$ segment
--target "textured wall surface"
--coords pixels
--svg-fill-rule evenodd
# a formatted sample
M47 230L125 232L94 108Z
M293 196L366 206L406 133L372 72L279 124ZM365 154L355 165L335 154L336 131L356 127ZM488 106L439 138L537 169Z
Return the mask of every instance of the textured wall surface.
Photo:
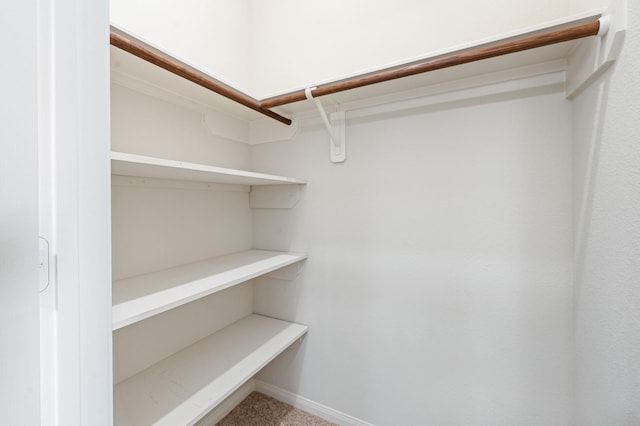
M264 371L260 378L297 394L379 426L447 424L464 425L568 425L571 405L571 105L560 92L535 91L523 94L500 95L387 114L348 118L346 163L336 165L329 162L327 133L317 121L307 121L293 141L252 146L253 169L308 178L301 205L291 212L254 211L254 244L258 247L311 251L300 276L291 283L266 278L255 283L255 312L298 321L311 327L300 350L287 352Z
M214 1L192 0L173 1L169 0L110 0L110 15L111 23L149 42L167 52L193 65L211 75L243 91L249 91L250 78L249 59L251 44L249 22L249 0L218 0Z
M254 71L253 87L257 96L265 98L274 94L342 78L349 74L358 74L375 67L380 67L467 43L546 22L569 14L569 0L539 0L535 2L504 0L479 1L475 0L439 1L405 0L371 2L366 0L324 0L309 7L309 3L295 0L253 0L251 8L252 46L251 67Z
M479 1L475 0L442 1L398 0L391 2L356 0L327 0L312 3L294 0L183 0L179 2L166 0L111 0L111 22L231 85L260 98L328 80L339 79L350 73L361 73L368 69L428 54L435 51L493 36L562 17L568 15L570 0L539 0L535 2L504 0Z
M247 169L249 160L249 147L245 144L214 136L208 132L203 124L203 114L128 88L117 84L111 84L112 150L136 154L231 168ZM225 119L223 114L220 119Z
M593 168L585 221L578 257L575 295L576 335L576 425L640 425L640 120L640 3L629 1L629 24L623 54L613 69L574 102L574 116L576 161L586 161L585 150L594 149L596 161ZM585 169L584 165L577 165L576 169ZM575 198L584 196L580 191Z

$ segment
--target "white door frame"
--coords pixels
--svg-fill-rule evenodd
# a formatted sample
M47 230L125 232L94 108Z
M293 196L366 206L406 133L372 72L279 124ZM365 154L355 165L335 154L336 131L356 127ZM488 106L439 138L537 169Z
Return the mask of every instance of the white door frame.
M50 242L51 282L40 295L41 319L41 425L109 425L113 423L112 396L110 200L109 27L108 0L38 0L39 60L39 112L40 234Z

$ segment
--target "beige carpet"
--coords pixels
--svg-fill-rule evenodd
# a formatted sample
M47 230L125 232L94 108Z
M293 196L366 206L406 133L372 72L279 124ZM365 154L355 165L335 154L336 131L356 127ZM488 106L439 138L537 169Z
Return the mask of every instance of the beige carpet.
M334 424L305 412L294 407L257 392L253 392L216 425L219 426L335 426Z

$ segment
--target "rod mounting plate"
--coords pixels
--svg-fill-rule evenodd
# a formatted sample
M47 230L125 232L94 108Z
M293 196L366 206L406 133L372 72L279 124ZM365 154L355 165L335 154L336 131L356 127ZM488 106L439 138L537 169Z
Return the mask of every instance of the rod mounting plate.
M330 137L331 155L331 161L334 163L344 162L346 159L346 144L345 140L346 116L346 112L342 111L330 113L330 122L331 122L333 141Z

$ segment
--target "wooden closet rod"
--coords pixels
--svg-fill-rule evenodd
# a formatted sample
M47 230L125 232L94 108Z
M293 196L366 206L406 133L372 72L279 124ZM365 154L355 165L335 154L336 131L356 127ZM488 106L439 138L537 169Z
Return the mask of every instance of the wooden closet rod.
M153 51L138 43L128 39L120 34L111 31L110 36L110 44L181 77L256 111L287 125L292 124L291 120L264 107L256 100L236 90L217 81L207 77L193 70L187 66Z
M480 48L462 52L455 52L445 56L402 67L389 68L376 73L363 75L319 86L311 91L312 97L318 97L387 81L454 66L545 46L597 35L600 28L600 21L578 25L570 28L553 31L545 34L537 35L488 47ZM280 96L267 99L260 103L262 108L271 108L307 99L305 91L301 90Z
M436 70L536 48L597 35L600 29L600 21L596 21L500 44L459 52L455 52L435 59L427 60L409 65L389 68L378 72L364 75L319 86L310 91L313 97L318 97ZM153 51L111 30L110 39L111 44L140 58L247 107L287 125L293 121L269 109L275 107L304 100L308 97L303 90L267 99L261 102L217 81L207 77L178 62Z

